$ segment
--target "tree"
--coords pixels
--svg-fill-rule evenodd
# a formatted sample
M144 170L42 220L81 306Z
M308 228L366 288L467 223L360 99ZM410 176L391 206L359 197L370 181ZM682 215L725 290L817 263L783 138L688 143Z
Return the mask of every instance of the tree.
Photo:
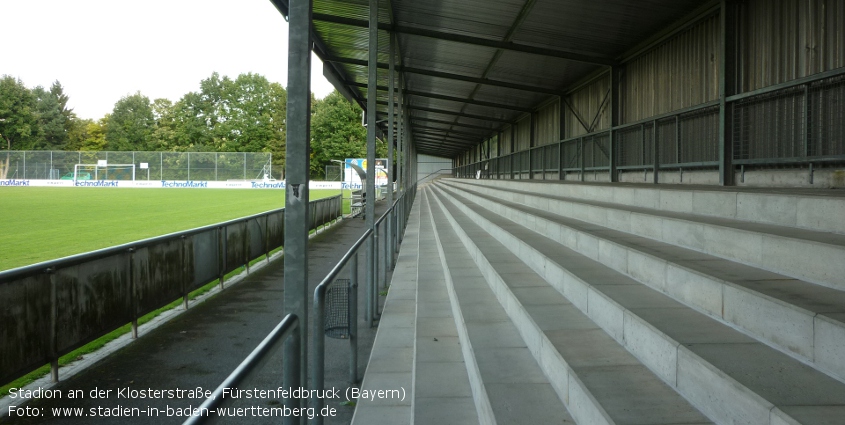
M106 134L107 136L110 119L110 115L108 114L96 122L89 120L86 126L86 132L87 136L83 142L80 150L87 151L102 151L107 149L108 144Z
M85 142L89 137L88 126L94 123L94 121L90 119L83 119L75 118L70 121L70 127L68 131L68 142L66 146L66 150L74 151L75 150L81 150Z
M152 104L154 127L148 146L151 150L163 151L170 150L174 150L177 146L176 133L176 121L174 113L174 104L168 99L159 98L154 100Z
M67 127L68 129L68 119L64 112L59 99L52 91L47 91L42 86L38 86L31 90L36 100L36 108L38 116L39 129L35 143L32 147L36 149L53 149L57 150L64 149L68 142Z
M286 123L287 93L286 89L277 83L271 83L271 123L274 135L269 144L265 147L265 151L269 151L272 155L272 165L274 169L278 171L279 178L283 178L283 170L285 169L286 141Z
M275 155L274 165L283 164L285 141L284 121L286 112L287 92L280 84L269 82L265 77L253 73L242 74L233 80L215 72L208 78L201 81L199 92L189 92L172 107L172 121L163 116L157 122L158 139L170 138L172 147L181 150L211 150L223 152L271 152ZM172 125L172 130L163 131L162 125Z
M0 81L0 134L5 142L6 155L4 161L0 162L0 179L6 179L9 167L10 155L8 151L13 149L20 150L31 149L38 134L38 118L36 110L36 101L31 91L21 81L5 74Z
M348 158L361 158L367 155L366 143L367 129L361 125L361 116L362 110L359 106L348 101L338 91L334 91L323 99L317 101L314 107L311 125L311 178L322 178L325 166L331 164L332 159L341 160ZM386 145L379 140L377 144L377 157L385 157L387 152Z
M64 89L59 81L57 80L50 86L50 93L56 98L62 114L65 118L65 130L69 137L70 132L72 131L78 118L76 114L74 113L72 108L68 108L67 104L69 100L69 96L64 93Z
M108 149L121 151L132 150L148 150L148 145L153 132L155 122L152 105L148 97L136 91L136 94L123 97L116 103L112 113L108 118L105 136Z

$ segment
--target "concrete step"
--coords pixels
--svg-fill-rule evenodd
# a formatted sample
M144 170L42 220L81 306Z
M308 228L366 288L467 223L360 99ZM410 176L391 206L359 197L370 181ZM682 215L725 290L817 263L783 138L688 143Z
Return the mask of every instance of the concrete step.
M439 249L439 242L432 223L430 209L425 199L421 199L421 211L418 279L417 284L417 309L415 347L414 423L443 425L479 423L479 419L490 406L478 403L479 383L474 357L464 355L466 349L459 338L458 325L460 312L453 307L454 302L451 298L446 276Z
M602 227L484 194L469 187L448 186L453 190L484 208L537 232L546 235L600 263L650 286L697 310L737 327L761 340L803 360L841 380L845 380L845 292L813 284L692 250Z
M379 322L379 327L361 386L362 390L370 391L389 390L402 390L405 395L404 399L358 399L355 411L351 424L356 425L385 424L413 424L413 413L414 365L417 311L417 279L419 262L420 212L419 202L415 202L410 211L402 245L396 263L389 290Z
M441 181L460 181L500 189L527 191L533 193L652 209L658 209L669 212L691 213L757 223L763 223L826 232L845 234L845 221L840 216L845 207L845 191L798 188L717 187L710 185L677 185L582 183L552 181L500 180L470 180L444 179Z
M442 181L456 187L471 187L481 192L501 199L552 212L559 215L574 218L585 222L687 248L835 289L845 290L845 260L845 235L704 215L633 206L622 203L593 201L555 195L539 194L511 188L499 189L491 186L451 179ZM630 193L630 198L636 198L638 189Z
M418 334L418 347L425 343L434 346L459 344L463 349L463 356L470 371L469 376L476 381L472 386L481 423L502 425L531 423L552 424L575 424L566 409L485 280L482 274L446 219L443 212L438 205L431 205L433 234L437 240L440 259L446 271L445 275L454 318L442 319L454 322L442 325L451 329L457 323L457 337L441 332L422 337ZM417 356L419 362L424 354L421 347ZM422 192L428 206L428 190ZM444 423L441 421L423 421L419 423ZM459 352L449 354L460 356Z
M508 249L448 201L441 201L439 194L436 200L453 231L468 250L473 263L481 273L539 365L574 419L581 424L701 424L712 423L615 341L593 321ZM489 307L478 312L478 319L482 321ZM456 264L463 264L469 261L460 257L455 257ZM478 295L470 292L469 297Z
M488 211L473 202L440 192L452 204L451 208L468 216L460 225L468 229L479 226L508 248L537 274L541 275L576 307L671 387L717 423L790 424L800 423L809 424L837 423L845 414L845 384L769 347L630 278L513 222ZM490 263L489 267L496 269L498 263ZM486 241L480 247L490 244Z

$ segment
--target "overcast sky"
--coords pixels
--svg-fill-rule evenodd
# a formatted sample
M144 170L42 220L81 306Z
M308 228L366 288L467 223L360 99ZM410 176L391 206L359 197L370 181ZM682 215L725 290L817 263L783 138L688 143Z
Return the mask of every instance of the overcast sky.
M189 91L198 91L200 81L215 71L233 78L242 73L254 72L287 86L287 68L288 25L269 0L0 0L0 41L0 73L19 78L30 88L41 85L47 88L56 80L60 81L69 99L69 106L82 118L98 119L112 110L115 103L122 97L139 91L151 99L167 98L175 102ZM312 90L319 99L334 90L322 76L322 64L312 55Z

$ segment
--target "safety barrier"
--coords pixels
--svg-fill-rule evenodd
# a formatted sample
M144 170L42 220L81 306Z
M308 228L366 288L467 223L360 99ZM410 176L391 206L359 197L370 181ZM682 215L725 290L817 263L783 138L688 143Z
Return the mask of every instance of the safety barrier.
M616 172L642 170L656 183L660 170L718 169L720 165L719 126L720 101L712 101L642 120L477 162L455 167L455 177L505 179L545 177L554 173L561 181L571 174L582 181L587 172ZM725 101L730 127L727 135L732 141L728 163L742 170L748 166L808 165L810 169L816 164L845 162L845 111L840 105L845 93L845 67L774 86L727 97Z
M284 208L234 220L0 272L0 381L5 383L45 364L51 364L53 381L58 381L58 358L128 323L132 324L133 336L137 336L137 319L166 305L181 297L187 308L188 293L218 279L222 288L225 274L244 266L249 272L249 263L262 255L266 256L284 243ZM315 200L310 203L309 229L315 229L341 217L341 200L339 196Z

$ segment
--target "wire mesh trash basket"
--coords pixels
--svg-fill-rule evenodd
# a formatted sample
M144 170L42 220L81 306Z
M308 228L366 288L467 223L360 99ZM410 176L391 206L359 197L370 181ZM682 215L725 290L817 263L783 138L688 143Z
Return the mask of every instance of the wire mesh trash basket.
M349 314L349 279L336 279L329 287L326 292L325 329L326 336L338 339L348 339L350 334L349 325L350 321Z

